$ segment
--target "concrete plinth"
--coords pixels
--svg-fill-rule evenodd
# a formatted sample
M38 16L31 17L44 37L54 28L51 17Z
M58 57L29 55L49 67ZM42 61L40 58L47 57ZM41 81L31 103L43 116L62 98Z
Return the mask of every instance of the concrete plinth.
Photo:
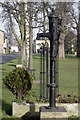
M40 112L39 108L42 106L49 106L49 104L45 103L37 103L33 104L27 103L20 103L12 102L12 115L19 118L20 117L21 117L26 114L31 113L30 116L33 114L35 115L33 116L38 115L40 114ZM62 103L60 104L61 103L55 105L62 107L60 106L64 106L66 108L68 117L72 116L73 115L78 116L76 117L80 116L80 104L76 103L71 104L69 103ZM58 120L64 120L62 118ZM64 113L63 116L64 118Z
M65 108L60 106L60 107L55 108L57 109L49 109L48 107L42 106L44 107L40 107L40 120L61 120L59 119L64 120L66 120L64 119L68 120L68 116L67 112Z

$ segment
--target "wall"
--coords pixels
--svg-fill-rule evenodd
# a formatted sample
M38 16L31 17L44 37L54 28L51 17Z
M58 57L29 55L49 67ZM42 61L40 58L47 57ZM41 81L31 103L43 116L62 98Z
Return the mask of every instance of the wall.
M4 53L3 52L3 48L4 38L4 32L0 30L0 54Z

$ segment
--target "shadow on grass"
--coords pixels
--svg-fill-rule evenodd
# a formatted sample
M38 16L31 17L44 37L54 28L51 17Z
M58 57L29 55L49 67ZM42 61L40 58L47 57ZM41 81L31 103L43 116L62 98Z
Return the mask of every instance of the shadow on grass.
M16 67L16 65L14 64L8 64L8 66L12 66Z
M16 118L3 118L0 120L26 120L28 119Z
M30 104L30 111L26 113L26 114L22 116L22 120L40 120L39 112L36 112L35 109L35 104Z
M15 63L12 61L8 62L11 63Z
M39 112L35 112L35 104L30 104L30 111L25 114L20 118L2 118L2 120L40 120ZM5 112L6 110L6 112L9 116L12 115L11 110L12 112L11 107L11 105L7 104L3 101L2 100L3 104L3 108L2 108Z
M3 100L2 101L2 111L5 111L7 115L11 116L12 114L12 105L7 103Z
M0 68L0 70L4 70L6 69Z

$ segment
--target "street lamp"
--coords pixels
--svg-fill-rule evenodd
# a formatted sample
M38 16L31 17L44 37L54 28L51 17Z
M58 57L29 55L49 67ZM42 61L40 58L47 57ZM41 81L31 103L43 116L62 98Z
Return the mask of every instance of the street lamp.
M72 43L71 47L72 49L72 53L74 53L74 45Z

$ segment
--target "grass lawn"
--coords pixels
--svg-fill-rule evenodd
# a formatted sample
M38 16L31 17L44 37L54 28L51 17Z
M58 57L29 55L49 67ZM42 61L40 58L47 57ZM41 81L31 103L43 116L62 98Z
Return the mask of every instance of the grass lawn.
M77 58L67 58L64 60L59 60L59 92L62 94L68 94L72 92L76 95L78 95L78 62ZM11 114L12 100L16 98L14 96L11 92L3 83L2 88L2 106L3 104L2 108L3 118L15 118L11 116L12 112ZM2 78L6 76L15 66L17 63L17 59L15 60L13 60L8 63L2 65ZM33 85L32 89L29 93L25 98L26 99L28 99L36 101L38 98L39 100L39 84L35 84L37 85ZM36 77L35 75L37 81L38 80L40 79L39 75L40 77L40 56L34 56L33 61L33 66L35 70L36 68ZM21 118L20 120L22 120Z
M59 60L59 84L58 82L59 86L59 92L63 94L68 94L72 92L74 92L74 94L78 95L78 59L74 57L68 57L64 60ZM34 69L36 69L36 80L39 80L40 78L40 73L39 75L40 71L40 56L34 56L33 63L34 61Z
M68 94L72 92L77 95L78 95L78 59L76 58L72 59L74 58L69 59L71 58L67 58L64 60L59 60L59 89L60 87L59 92L63 94L67 93Z

